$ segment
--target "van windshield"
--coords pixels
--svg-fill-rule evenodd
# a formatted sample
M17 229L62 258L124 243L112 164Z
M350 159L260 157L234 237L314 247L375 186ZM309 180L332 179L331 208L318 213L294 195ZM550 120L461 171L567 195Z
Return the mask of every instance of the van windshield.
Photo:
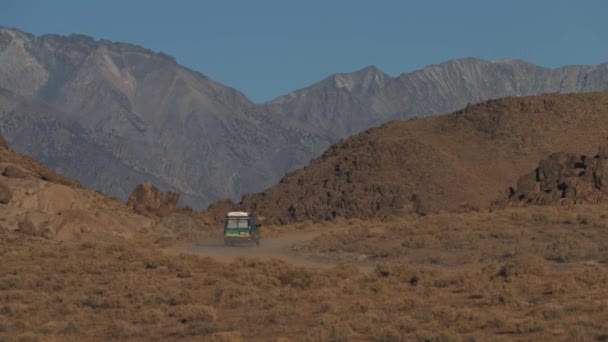
M248 220L246 219L228 219L226 223L226 228L232 229L237 228L248 228Z

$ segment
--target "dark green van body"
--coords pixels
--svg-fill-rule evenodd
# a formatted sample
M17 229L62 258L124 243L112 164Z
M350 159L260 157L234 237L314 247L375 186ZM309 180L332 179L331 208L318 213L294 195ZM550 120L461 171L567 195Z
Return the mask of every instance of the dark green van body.
M255 243L259 246L260 238L259 225L254 217L248 216L228 216L225 221L224 228L224 241L226 245L242 244L247 243Z

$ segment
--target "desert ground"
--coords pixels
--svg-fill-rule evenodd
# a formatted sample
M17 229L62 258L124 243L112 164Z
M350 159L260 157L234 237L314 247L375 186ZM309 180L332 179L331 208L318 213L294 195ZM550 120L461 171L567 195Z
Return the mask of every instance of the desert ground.
M476 211L374 221L344 220L321 224L306 223L280 227L265 227L267 234L260 246L222 247L215 231L178 239L144 234L129 238L84 233L69 241L56 241L17 232L0 234L0 337L4 341L120 339L125 340L190 340L235 341L243 340L294 341L434 341L547 340L581 341L608 340L608 268L608 205L582 205L567 207L522 207L486 212Z

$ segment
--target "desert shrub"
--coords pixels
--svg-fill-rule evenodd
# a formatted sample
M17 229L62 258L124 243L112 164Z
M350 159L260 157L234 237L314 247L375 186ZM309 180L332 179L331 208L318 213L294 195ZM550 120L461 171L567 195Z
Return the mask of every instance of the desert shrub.
M389 283L396 282L409 287L414 288L421 285L425 286L425 290L431 291L429 285L432 285L439 273L434 269L430 267L413 267L408 265L389 262L381 262L376 265L374 272L380 279L385 279L389 280Z
M544 329L540 322L537 321L533 319L526 319L524 320L516 323L515 326L514 332L519 334L532 333L538 332L543 330Z
M542 311L542 316L545 320L549 320L560 319L562 316L562 311L560 307L556 306L549 306Z
M596 333L593 328L582 324L572 324L567 327L567 331L566 336L567 336L567 340L575 342L594 341L604 341L607 339L600 339L601 334Z
M493 312L486 315L486 325L491 328L496 329L502 329L506 326L507 320L505 313L501 312Z
M512 258L508 261L505 264L499 271L498 275L508 279L514 277L529 276L531 275L536 276L540 276L544 275L548 263L541 257L534 255L520 255Z
M217 319L217 314L214 308L206 305L182 305L171 308L169 311L169 316L175 318L179 321L183 323L193 321L213 322Z
M608 273L605 269L597 267L588 267L590 268L585 268L581 270L577 270L574 274L574 277L577 282L589 286L594 286L599 285L604 286L608 285Z
M365 299L361 299L355 300L351 303L350 304L348 308L348 312L357 313L357 314L362 313L366 313L372 306L373 308L373 303L369 300Z
M37 329L37 333L44 335L52 335L56 334L60 331L62 327L60 322L55 321L51 321L43 324Z
M295 269L291 269L283 272L277 277L280 280L281 286L290 286L298 288L306 288L310 286L312 281L310 274Z
M130 338L141 337L144 335L144 331L139 327L128 322L123 320L115 320L108 325L105 334L107 338L114 339L126 339Z
M219 278L212 275L206 275L203 280L203 285L210 286L217 285L220 280Z
M593 313L597 311L601 306L596 305L586 302L570 302L563 307L563 312L566 314L573 315L571 314L577 315L583 313Z
M392 301L392 307L393 307L399 312L409 312L416 309L420 307L422 303L417 297L407 297L403 298L399 298L395 300Z
M581 238L576 236L572 233L562 233L555 237L552 242L546 245L544 257L549 260L553 260L559 262L567 262L596 255L599 249L597 243L590 240Z
M218 332L210 335L209 337L209 341L212 342L239 342L243 341L242 336L241 338L241 333L237 331L229 331L225 332Z
M440 246L440 241L432 234L418 234L406 237L401 244L402 247L415 249L418 248L436 248Z
M413 341L424 342L456 342L460 341L459 335L439 332L420 330L422 331L417 331L413 337Z
M327 313L332 313L336 311L336 304L332 302L322 302L319 307L318 313L326 314Z
M379 342L401 342L403 339L402 334L397 330L393 328L387 327L383 327L378 329L378 331L374 332L373 335L374 335L373 340Z
M357 266L350 264L344 263L340 263L332 268L331 276L334 278L335 277L341 280L347 279L351 279L361 274ZM332 280L332 284L335 284L334 279Z
M150 309L141 310L137 311L136 315L135 315L138 319L140 321L145 324L152 324L150 325L156 324L163 321L164 317L165 317L165 313L159 309L155 308L148 308Z
M29 289L41 287L44 283L43 278L36 274L23 272L13 272L11 273L6 273L0 280L0 290L17 289Z
M592 219L588 216L587 215L583 215L579 214L578 216L577 214L577 222L580 224L585 225L591 223Z
M217 289L214 297L216 303L230 307L239 307L243 305L259 305L263 303L265 299L258 289L252 286L232 285L228 285Z
M544 214L540 213L533 213L531 217L533 222L536 224L545 225L550 223L550 221L548 217Z
M220 330L218 326L215 322L195 321L188 322L183 322L179 327L178 334L182 337L190 338L188 337L199 336L194 339L200 339L200 336L205 336L204 341L208 340L209 335L217 332Z
M572 293L580 288L580 286L577 282L572 274L568 274L563 276L559 282L553 282L549 283L545 292L546 294L554 296L561 296L568 295Z
M42 340L42 336L38 334L36 334L32 332L25 332L27 333L20 334L16 340L16 341L23 342L37 342Z
M11 289L19 287L18 286L19 280L17 276L12 274L7 274L0 278L0 290L3 291Z
M90 241L86 241L86 242L81 243L80 248L83 249L92 249L97 247L97 244L94 242Z
M81 330L80 329L74 322L70 321L71 322L67 322L61 330L60 333L64 335L69 335L76 334L80 333Z
M176 289L170 289L164 296L166 303L172 306L183 305L188 304L192 302L192 293L188 291Z
M147 255L143 260L144 268L147 269L151 269L153 270L163 266L168 268L168 266L171 262L172 261L168 258L164 256L160 255Z

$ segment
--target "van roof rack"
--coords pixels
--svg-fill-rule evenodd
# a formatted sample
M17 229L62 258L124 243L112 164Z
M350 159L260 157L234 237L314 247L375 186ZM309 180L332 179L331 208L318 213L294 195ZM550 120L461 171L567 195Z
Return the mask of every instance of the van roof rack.
M226 215L229 217L248 217L250 213L246 212L234 211L236 212L230 212Z

